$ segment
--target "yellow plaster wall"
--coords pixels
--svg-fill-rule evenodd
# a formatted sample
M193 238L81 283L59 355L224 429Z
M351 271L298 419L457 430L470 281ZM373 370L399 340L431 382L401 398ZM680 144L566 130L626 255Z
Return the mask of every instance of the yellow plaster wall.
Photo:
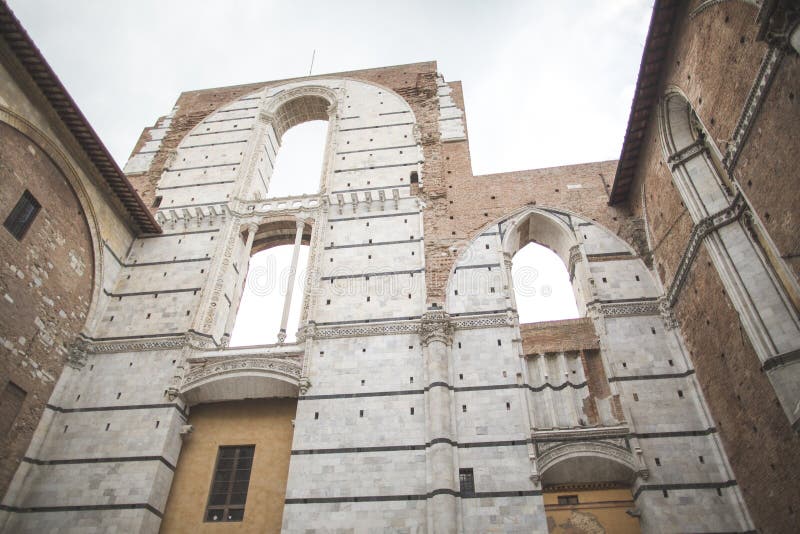
M606 490L576 491L547 492L543 494L549 532L554 534L640 534L639 520L626 514L626 510L634 507L631 492L627 489L610 489ZM578 495L579 505L558 505L558 496L565 495Z
M185 439L173 481L160 529L161 533L270 533L280 532L293 431L291 420L295 417L297 402L293 398L228 402L196 406L191 409L189 420L195 431ZM226 523L209 523L203 521L219 446L255 444L254 458L243 521Z

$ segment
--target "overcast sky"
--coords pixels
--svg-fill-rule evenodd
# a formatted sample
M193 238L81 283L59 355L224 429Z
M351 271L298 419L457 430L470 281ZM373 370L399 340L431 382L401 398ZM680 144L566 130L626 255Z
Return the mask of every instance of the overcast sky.
M229 0L8 0L13 10L122 168L143 128L170 112L180 92L308 75L312 53L316 49L313 74L319 74L434 60L447 81L462 80L474 174L484 174L619 158L652 6L650 0L491 0L315 1ZM259 274L250 276L233 340L238 345L274 342L279 323L291 247L281 247L256 256L250 264ZM577 315L564 263L547 250L532 244L514 258L515 286L525 284L524 294L516 293L522 322L572 317ZM311 193L318 183L326 123L307 123L289 131L284 138L271 196L301 192L277 190L283 185L297 186L297 176L303 176ZM293 340L302 298L306 252L302 253L288 338ZM320 147L314 158L307 157L308 145ZM277 179L282 166L291 178Z
M388 1L154 0L8 0L12 8L118 162L123 167L142 129L169 112L181 91L302 76L308 73L312 50L317 49L314 70L317 74L434 60L447 80L463 81L474 171L481 174L618 158L622 142L651 9L651 0L526 0L514 1L418 0Z

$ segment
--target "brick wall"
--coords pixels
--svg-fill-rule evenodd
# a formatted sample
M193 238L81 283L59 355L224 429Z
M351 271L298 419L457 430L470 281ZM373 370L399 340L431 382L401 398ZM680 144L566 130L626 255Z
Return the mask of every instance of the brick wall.
M705 249L701 247L675 308L700 383L755 524L763 532L789 532L797 526L800 490L793 480L800 478L800 439L793 433L740 323L739 318ZM765 43L755 41L755 8L742 2L723 2L690 19L688 13L701 2L692 1L678 14L672 49L662 81L662 87L678 86L686 95L718 148L724 153L767 48ZM798 80L798 58L785 59L744 149L734 176L783 256L797 274L797 236L798 196L794 150L789 147L798 137L797 102L791 80ZM663 157L655 112L651 117L628 202L634 217L647 217L655 268L666 288L671 284L693 225Z
M524 324L519 325L522 336L523 351L525 355L538 353L575 351L599 349L599 340L592 321L590 318L573 319Z
M4 493L18 464L26 449L54 385L62 370L67 354L67 346L79 332L85 322L93 285L93 254L89 230L78 200L64 177L43 151L20 133L7 125L0 123L0 218L5 220L25 190L29 190L41 205L41 210L20 242L4 228L0 228L0 315L0 388L6 388L9 380L26 392L25 398L8 434L0 435L0 447L5 451L0 461L0 493Z

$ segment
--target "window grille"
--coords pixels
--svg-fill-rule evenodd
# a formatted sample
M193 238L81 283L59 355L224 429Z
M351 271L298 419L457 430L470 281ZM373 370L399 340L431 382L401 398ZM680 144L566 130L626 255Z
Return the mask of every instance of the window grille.
M206 522L234 522L243 520L245 506L254 453L254 445L247 446L224 446L219 448L216 464L205 517Z

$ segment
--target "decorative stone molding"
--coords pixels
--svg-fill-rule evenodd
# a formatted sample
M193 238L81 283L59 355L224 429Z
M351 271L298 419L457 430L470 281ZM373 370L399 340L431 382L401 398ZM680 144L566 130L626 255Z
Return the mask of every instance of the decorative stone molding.
M582 257L579 245L575 245L570 248L569 252L568 269L570 282L572 282L574 278L575 274L575 267L578 262L582 261Z
M228 204L224 203L219 203L213 205L181 208L177 209L170 209L166 208L161 210L156 213L155 218L161 225L173 229L181 222L185 227L192 225L199 228L203 222L207 222L209 226L213 226L217 219L224 221L230 212Z
M771 46L762 60L759 70L749 92L738 121L727 147L722 163L729 175L733 174L741 152L757 116L766 98L781 61L786 54L784 48L776 46Z
M182 392L199 382L214 376L223 375L242 371L263 370L282 375L294 381L299 383L301 372L300 364L290 359L267 357L220 357L211 359L194 359L189 361L189 368L183 379L181 386Z
M641 316L662 314L658 301L633 301L635 302L601 303L596 303L588 305L588 310L594 315L609 317Z
M360 325L348 325L332 327L322 326L324 327L316 326L311 330L307 329L305 334L306 338L311 335L316 339L325 339L349 337L376 336L398 334L414 334L419 332L419 325L418 321L405 321L400 322Z
M423 346L426 346L434 342L440 342L446 345L452 345L454 328L450 320L449 314L442 310L427 311L421 318L419 333L421 337Z
M86 346L86 352L90 354L100 354L150 351L171 350L180 349L184 347L187 341L185 335L177 335L172 337L154 338L144 338L121 341L91 341Z
M744 214L747 206L743 196L737 193L732 202L728 207L699 221L693 228L687 245L671 284L666 293L662 309L673 307L682 288L701 244L708 235L720 228L736 221Z
M304 341L308 339L327 339L347 337L355 337L410 334L421 334L421 320L410 320L393 322L369 324L356 324L337 326L318 326L313 323L309 323L298 332L297 337L298 341ZM454 330L508 327L514 326L517 316L512 310L501 313L493 313L465 318L456 318L450 317L450 323Z
M454 328L459 330L470 329L496 328L499 327L509 327L514 326L518 315L510 310L505 313L490 314L465 318L459 318L451 320Z
M221 299L225 282L225 276L232 261L233 252L236 244L240 239L238 228L228 228L228 235L221 252L222 259L217 263L215 273L208 280L214 280L213 286L211 286L209 295L207 299L203 299L203 306L200 310L204 313L201 331L210 333L217 317L217 309Z
M631 474L647 479L649 475L647 469L637 465L629 440L629 429L623 425L616 427L602 427L586 429L573 429L545 431L534 431L532 437L535 453L536 470L532 478L538 483L547 470L565 460L582 457L596 457L608 459L616 462L627 468Z

